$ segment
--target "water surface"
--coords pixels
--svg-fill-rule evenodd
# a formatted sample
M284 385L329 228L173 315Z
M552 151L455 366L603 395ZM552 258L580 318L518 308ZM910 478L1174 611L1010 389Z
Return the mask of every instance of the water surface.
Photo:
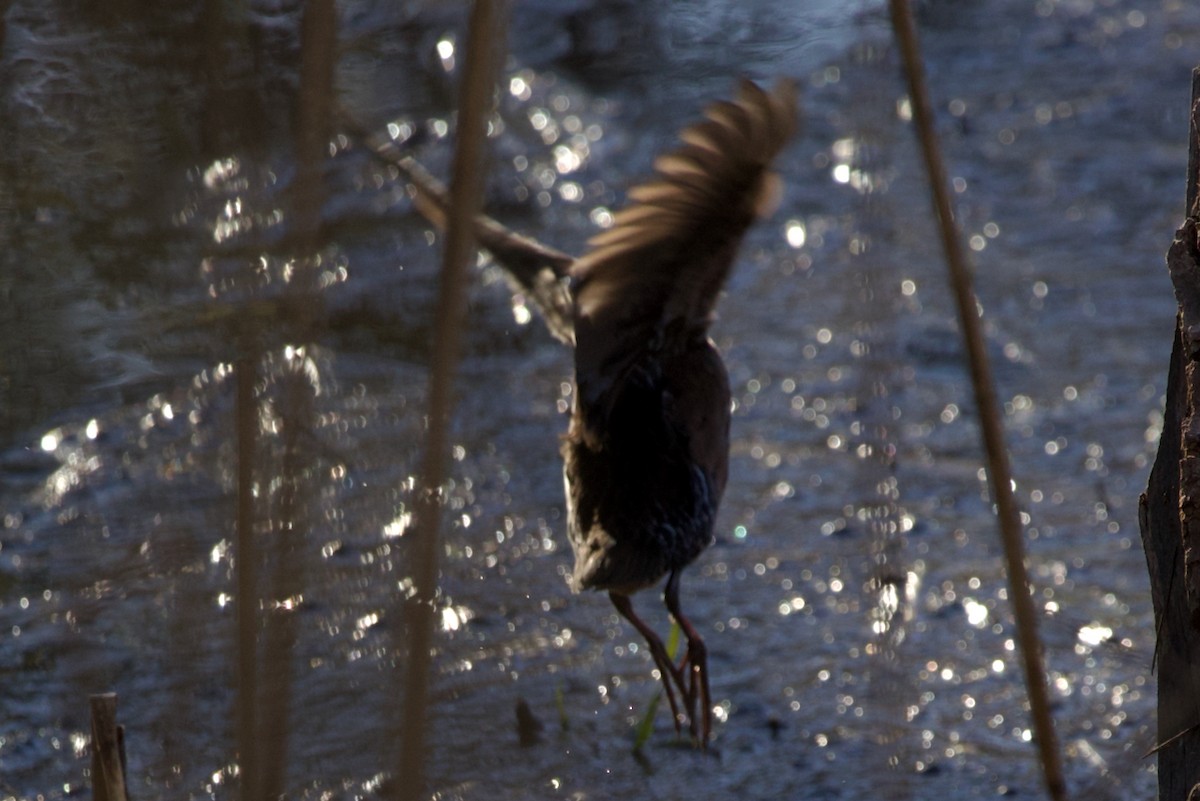
M717 720L714 758L679 745L664 711L642 756L631 753L633 729L656 693L648 654L602 595L569 595L557 448L570 400L570 359L488 265L477 274L458 387L428 769L439 798L676 798L979 798L1040 792L998 542L984 480L974 412L899 75L879 3L526 3L514 15L486 206L507 225L575 253L679 129L739 76L793 75L803 87L804 130L778 165L788 184L780 212L749 235L712 333L728 363L735 397L731 475L714 546L685 574L684 602L709 642ZM424 432L426 358L441 241L413 211L402 183L335 123L317 158L304 145L304 109L322 106L306 65L331 31L302 41L300 11L289 6L141 8L13 2L5 15L2 56L0 403L0 798L61 798L85 791L88 693L118 691L136 798L233 796L233 530L236 475L235 362L249 358L259 376L258 529L274 555L263 565L269 642L294 656L267 664L267 685L291 697L270 740L289 749L283 784L290 798L376 797L395 764L413 482ZM925 3L920 21L938 120L977 277L1028 537L1055 710L1073 794L1101 798L1150 797L1154 729L1153 622L1135 510L1156 446L1175 307L1162 258L1182 211L1191 56L1200 42L1200 11L1182 2ZM391 122L435 173L447 168L462 10L352 3L338 8L333 100L374 131ZM518 745L518 699L544 724L536 746ZM635 604L662 631L668 624L652 592Z

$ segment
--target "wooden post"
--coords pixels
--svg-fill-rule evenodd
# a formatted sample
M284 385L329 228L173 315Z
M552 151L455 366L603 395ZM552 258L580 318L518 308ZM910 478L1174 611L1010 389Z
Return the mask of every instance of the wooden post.
M115 693L90 695L92 747L92 774L93 798L97 801L127 801L123 732L116 722L116 707L117 697Z
M1168 252L1168 265L1179 306L1174 342L1170 359L1162 435L1146 491L1139 500L1139 522L1150 577L1157 632L1155 656L1159 680L1157 741L1159 801L1188 801L1194 791L1200 797L1200 613L1200 571L1197 564L1200 529L1200 244L1197 240L1197 199L1200 195L1200 67L1193 72L1186 217Z

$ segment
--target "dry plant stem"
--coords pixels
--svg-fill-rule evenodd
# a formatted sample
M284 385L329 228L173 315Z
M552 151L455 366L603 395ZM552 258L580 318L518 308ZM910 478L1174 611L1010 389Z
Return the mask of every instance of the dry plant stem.
M256 714L258 697L257 640L259 617L257 578L259 555L254 536L254 471L258 417L255 389L257 370L256 336L247 328L256 323L248 317L241 339L241 354L236 365L237 491L236 539L237 625L237 745L239 772L239 797L244 801L258 801L259 763L256 752L257 738Z
M428 728L428 695L438 570L439 530L442 512L439 491L446 478L452 405L452 388L466 308L466 280L475 245L471 226L481 204L486 117L491 106L495 72L502 54L506 3L489 0L476 0L471 14L464 71L460 86L457 136L444 254L436 312L429 399L428 430L416 503L417 523L412 566L416 592L411 609L403 714L404 738L395 785L399 800L414 801L428 797L425 789L426 735Z
M890 0L893 26L900 47L908 81L910 101L931 188L936 215L966 349L987 460L988 475L1000 525L1020 649L1035 732L1045 783L1051 798L1060 801L1067 797L1059 749L1050 711L1046 675L1042 660L1035 608L1032 601L1024 559L1023 533L1012 489L1011 473L1003 433L1001 413L996 397L965 252L954 221L946 174L936 137L911 8L908 0Z
M116 710L117 696L113 693L91 695L89 701L91 717L93 800L98 801L127 801L125 762L120 728L116 725Z
M293 723L291 705L294 693L297 628L297 613L281 601L299 598L304 589L307 564L303 545L309 532L310 509L307 500L315 489L311 484L312 450L308 447L314 427L314 389L301 370L294 368L279 386L285 400L280 409L284 447L275 480L279 482L271 554L262 587L272 601L264 618L261 661L263 675L271 678L261 689L259 700L259 797L269 799L285 797ZM291 286L297 301L284 307L290 312L286 320L303 343L321 313L322 298L317 289L317 258L321 245L321 210L325 192L323 173L327 158L336 53L337 20L333 0L309 0L304 7L301 26L301 63L295 147L297 173L291 196L291 227L289 234L298 268Z

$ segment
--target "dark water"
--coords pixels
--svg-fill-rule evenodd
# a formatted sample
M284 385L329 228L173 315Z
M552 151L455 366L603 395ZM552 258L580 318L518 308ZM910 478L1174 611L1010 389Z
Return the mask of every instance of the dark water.
M439 241L409 206L403 186L350 137L311 138L333 105L368 126L414 132L413 151L437 173L446 170L453 92L449 45L462 40L460 7L343 3L336 24L304 34L300 7L46 3L15 2L3 16L0 176L0 515L0 798L61 798L85 791L88 693L118 691L137 799L233 796L233 525L237 458L233 363L249 357L259 376L258 528L276 555L264 567L270 638L295 656L268 664L266 686L292 697L271 741L289 746L288 797L372 798L391 774L398 716L412 480L420 452ZM713 333L728 362L736 403L731 477L714 545L685 576L685 604L710 641L718 759L678 746L663 711L642 759L631 755L632 729L657 691L640 640L600 595L568 595L557 442L569 400L570 361L487 266L473 288L454 437L428 769L439 798L800 798L1037 796L1040 788L973 408L885 18L878 3L526 3L515 12L487 205L506 224L573 252L704 102L729 93L734 75L794 75L804 87L805 132L780 160L788 188L780 212L750 235ZM1200 8L1181 2L975 0L922 6L925 55L964 229L971 245L1007 425L1069 780L1079 798L1149 798L1154 788L1153 624L1135 509L1156 446L1174 308L1162 258L1182 211L1190 70L1200 41ZM537 746L519 747L513 708L521 698L544 725ZM312 77L321 52L333 52L333 91ZM635 601L660 630L667 620L649 592Z

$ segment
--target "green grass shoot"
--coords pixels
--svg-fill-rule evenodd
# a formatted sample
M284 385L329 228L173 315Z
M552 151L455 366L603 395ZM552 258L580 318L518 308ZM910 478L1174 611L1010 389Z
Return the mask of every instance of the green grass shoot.
M560 680L557 685L555 691L555 703L558 714L561 730L565 732L569 729L569 721L566 709L562 681Z
M662 698L663 688L659 686L647 706L646 712L640 721L635 731L634 750L639 752L648 740L652 732L654 719L657 709ZM679 648L681 636L681 629L677 622L673 621L668 637L666 648L669 658L674 660ZM668 681L670 677L662 676L661 681Z

